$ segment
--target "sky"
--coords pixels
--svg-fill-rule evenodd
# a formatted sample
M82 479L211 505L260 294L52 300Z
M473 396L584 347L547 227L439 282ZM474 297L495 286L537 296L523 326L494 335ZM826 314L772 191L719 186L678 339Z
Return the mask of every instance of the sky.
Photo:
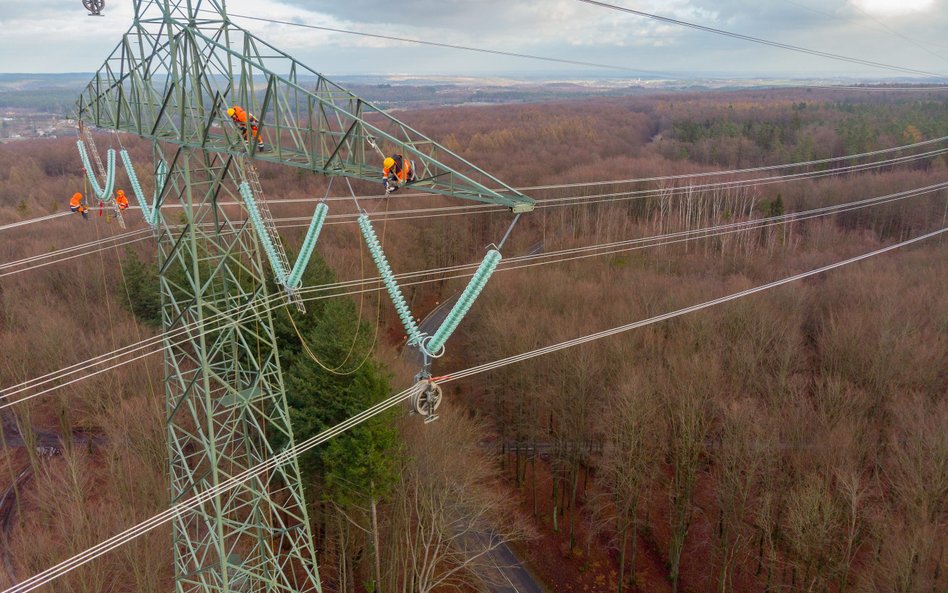
M330 27L620 66L645 72L698 77L824 77L889 78L900 74L762 46L601 8L573 0L398 0L391 2L371 0L227 0L228 12ZM788 44L948 75L948 0L608 0L613 4ZM327 76L371 74L473 76L508 75L575 76L636 76L635 72L613 71L445 49L407 45L395 42L233 18L236 22ZM80 0L0 0L0 72L91 72L97 70L132 22L132 0L106 0L105 17L87 17Z

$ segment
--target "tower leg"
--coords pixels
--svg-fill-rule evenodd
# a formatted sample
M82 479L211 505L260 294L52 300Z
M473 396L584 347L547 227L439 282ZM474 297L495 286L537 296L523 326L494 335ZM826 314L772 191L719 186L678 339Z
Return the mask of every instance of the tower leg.
M155 157L169 164L169 181L160 203L178 202L183 207L159 222L159 258L163 321L166 337L164 345L168 436L172 503L213 487L274 456L277 449L293 442L272 317L263 305L267 298L266 277L256 236L244 213L235 208L221 209L217 201L237 201L238 172L232 157L189 148L155 146ZM241 592L320 592L313 541L304 501L298 464L294 460L178 516L173 523L176 592L224 593Z

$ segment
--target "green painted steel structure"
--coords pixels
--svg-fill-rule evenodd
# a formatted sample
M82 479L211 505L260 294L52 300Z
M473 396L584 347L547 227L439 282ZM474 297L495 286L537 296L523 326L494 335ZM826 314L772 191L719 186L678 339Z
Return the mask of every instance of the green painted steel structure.
M380 181L380 155L396 151L415 161L419 177L414 189L500 205L517 212L533 210L533 201L229 21L224 0L134 0L135 21L77 101L80 125L136 135L153 141L154 168L158 182L149 221L157 236L165 335L185 335L164 341L167 421L172 502L186 499L272 457L278 448L293 442L273 324L269 312L264 255L245 209L223 208L223 204L244 203L237 187L247 183L259 191L253 160L268 161L326 174ZM177 517L173 524L176 592L321 592L298 466L295 460ZM257 116L267 152L246 141L224 112L235 103ZM161 205L174 201L182 206L169 221L162 213Z

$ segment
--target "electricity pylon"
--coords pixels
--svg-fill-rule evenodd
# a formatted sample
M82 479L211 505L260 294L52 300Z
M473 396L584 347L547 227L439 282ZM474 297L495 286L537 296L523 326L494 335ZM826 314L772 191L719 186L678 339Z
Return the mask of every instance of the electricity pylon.
M237 185L245 182L257 186L252 160L269 161L325 174L379 181L381 155L394 150L415 161L419 179L414 189L505 206L518 213L533 210L533 201L229 21L224 0L134 0L135 21L80 97L77 107L81 124L128 133L152 140L155 172L161 170L155 201L162 306L171 496L173 503L212 487L274 456L274 445L293 442L272 319L268 307L266 276L257 236L249 222ZM298 466L294 460L178 516L173 523L176 592L308 592L321 590ZM224 113L235 103L256 116L268 151L261 152ZM182 207L169 219L161 214L161 203L177 202Z

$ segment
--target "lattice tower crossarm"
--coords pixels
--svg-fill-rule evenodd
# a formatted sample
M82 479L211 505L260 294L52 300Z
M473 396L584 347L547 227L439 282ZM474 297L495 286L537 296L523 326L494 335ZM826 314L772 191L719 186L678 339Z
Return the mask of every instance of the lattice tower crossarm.
M397 152L415 162L418 181L410 185L417 190L505 206L518 213L533 210L534 201L439 144L228 20L222 0L136 0L137 20L81 95L78 108L82 122L183 146L239 155L328 174L381 182L381 156ZM259 132L269 150L258 151L256 142L247 142L225 113L228 106L237 104L256 116L260 123ZM187 75L192 81L185 85L175 72Z

